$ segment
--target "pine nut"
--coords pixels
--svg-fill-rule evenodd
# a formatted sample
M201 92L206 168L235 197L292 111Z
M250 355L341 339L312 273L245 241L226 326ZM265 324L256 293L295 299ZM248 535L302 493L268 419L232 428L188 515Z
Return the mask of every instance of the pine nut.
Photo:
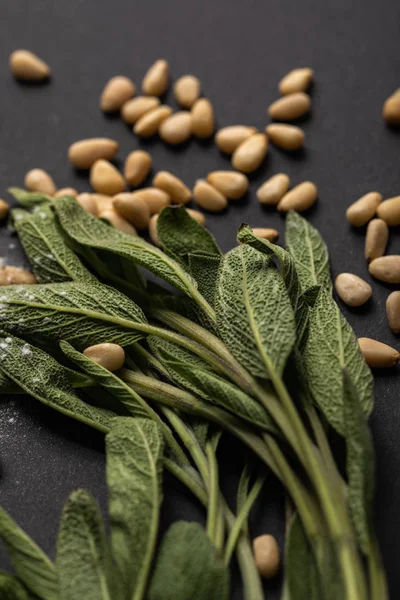
M2 199L0 199L0 220L4 220L7 216L9 212L9 208L10 208L8 203Z
M218 131L215 137L215 142L218 148L223 152L227 154L231 154L247 139L257 133L257 129L253 127L241 125L235 125L223 128Z
M161 105L145 113L138 121L137 121L133 129L134 133L142 137L150 137L158 133L160 127L163 121L167 119L172 113L172 108L165 105Z
M256 567L260 575L265 579L270 579L276 576L279 570L280 564L280 554L279 547L275 538L271 535L261 535L253 540L253 551Z
M210 101L206 98L201 98L195 102L191 109L192 117L192 131L195 136L201 139L209 138L213 134L215 126L214 110Z
M390 328L396 334L400 333L400 291L393 291L388 297L386 301L386 312Z
M277 205L289 189L290 185L290 178L286 174L278 173L267 180L259 187L256 193L258 201L262 204L267 205Z
M149 224L149 236L153 244L159 247L161 246L161 243L158 237L157 230L157 226L158 214L154 214L151 218Z
M64 196L70 196L77 197L78 193L76 189L71 187L65 187L67 188L62 188L56 191L55 195L54 193L54 198L58 198Z
M385 121L390 125L400 125L400 89L397 89L385 102L383 106L383 116Z
M377 207L377 213L378 217L385 221L387 225L391 226L395 226L400 225L400 195L395 197L391 198L384 201Z
M131 98L134 96L136 90L132 81L128 78L124 76L115 76L109 80L102 92L100 99L100 108L105 112L118 112L124 104Z
M290 210L294 210L300 212L305 211L315 204L318 194L318 190L314 183L307 181L298 185L284 195L278 204L277 209L282 212L286 212Z
M174 95L177 102L180 106L186 109L190 109L198 99L200 95L201 85L199 80L197 77L190 75L184 75L177 80L174 85Z
M27 190L39 192L51 196L55 194L57 189L53 180L48 173L41 169L33 169L28 172L25 177L24 184Z
M171 204L171 199L168 193L163 190L156 187L146 187L148 188L143 188L137 191L132 194L135 198L138 198L144 201L147 205L149 209L151 215L159 213L165 207Z
M278 147L287 151L294 151L303 146L305 137L302 129L296 126L276 123L268 125L265 129L265 131L271 141Z
M372 368L387 368L395 366L398 362L400 358L400 354L393 348L376 340L369 338L359 338L358 340L360 349L368 365Z
M400 283L400 255L387 255L389 256L384 256L374 259L369 265L369 271L373 277L379 280L383 281L387 283L398 284Z
M90 183L95 191L101 194L108 195L115 195L125 190L125 180L117 168L108 161L102 159L95 162L90 171Z
M370 192L363 196L349 207L346 211L346 216L351 225L356 227L360 227L366 224L374 217L378 207L383 198L381 194L377 192Z
M150 67L145 76L142 83L142 90L145 95L156 96L162 96L167 90L169 83L169 66L166 60L159 59Z
M27 50L16 50L10 55L9 64L12 74L18 79L26 81L34 81L39 82L47 79L51 76L51 71L48 65L35 54Z
M121 231L128 234L133 235L137 235L136 229L125 219L118 214L114 209L108 209L99 213L99 218L107 220L112 226Z
M122 193L114 196L113 203L114 207L117 213L132 224L136 229L143 229L148 227L150 216L150 210L147 203L144 200L133 193Z
M232 164L234 168L245 173L252 172L259 168L267 153L268 147L268 138L263 134L255 134L243 142L234 152L232 158Z
M86 348L82 353L88 358L101 366L111 372L118 370L122 367L125 361L125 353L122 347L113 343L102 343Z
M192 114L188 111L180 111L174 114L173 114L163 121L159 129L159 136L167 143L174 145L182 143L188 140L192 133Z
M96 161L101 159L108 160L112 159L118 151L119 146L118 142L108 138L88 138L75 142L69 147L68 154L68 158L73 166L79 169L89 169Z
M37 283L36 277L28 271L22 268L14 266L7 266L0 269L0 285L28 285Z
M255 236L265 239L271 242L271 243L275 243L278 239L279 237L279 233L276 229L270 228L252 228L252 230Z
M94 194L86 193L82 193L77 196L77 201L82 207L85 211L94 216L98 216L98 209L96 201Z
M223 194L203 179L197 180L193 189L193 197L195 202L204 209L210 212L219 212L226 208L227 204L227 199Z
M377 218L371 220L368 224L365 241L365 259L369 262L384 255L385 253L389 237L389 230L387 224L381 219Z
M168 171L159 171L153 179L153 185L158 188L166 192L170 197L172 202L178 204L187 204L190 200L192 195L190 189L178 178Z
M123 120L128 124L132 125L138 121L144 115L151 110L159 106L160 102L159 98L152 96L139 96L130 100L129 100L122 106L121 111L121 115Z
M291 71L285 76L282 79L279 84L278 88L281 95L286 95L298 92L306 92L310 86L313 79L314 74L312 69L308 68L298 68Z
M227 199L238 199L244 196L248 189L249 183L247 176L242 173L231 171L213 171L207 175L207 181L224 195Z
M335 288L337 293L343 302L349 306L356 307L363 305L369 300L372 295L372 289L370 285L361 278L351 273L341 273L336 277L335 284Z
M99 215L104 212L109 210L114 211L113 200L112 196L101 194L92 193L94 194L90 194L95 202L96 204L97 210L97 214Z
M268 112L271 119L285 121L289 121L297 119L303 116L310 111L311 105L311 101L308 95L303 92L297 92L283 97L277 100L270 105Z
M186 210L189 215L200 224L200 225L205 226L206 220L206 218L204 214L197 210L193 209L189 209L187 208Z
M152 167L152 157L148 152L141 150L137 150L130 153L126 159L124 167L124 175L127 183L133 187L138 187L147 177Z

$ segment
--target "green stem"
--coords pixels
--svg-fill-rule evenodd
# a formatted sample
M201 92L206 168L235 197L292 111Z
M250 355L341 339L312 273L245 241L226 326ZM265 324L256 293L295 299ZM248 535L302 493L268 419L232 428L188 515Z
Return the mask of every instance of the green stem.
M207 534L216 547L216 536L218 517L219 484L218 479L218 468L215 455L211 441L207 441L206 446L206 454L208 462L208 467L209 475L208 480L209 502L207 517ZM218 548L219 552L222 548Z
M381 558L376 538L372 537L369 545L368 564L370 587L370 600L388 600L389 596L386 577Z

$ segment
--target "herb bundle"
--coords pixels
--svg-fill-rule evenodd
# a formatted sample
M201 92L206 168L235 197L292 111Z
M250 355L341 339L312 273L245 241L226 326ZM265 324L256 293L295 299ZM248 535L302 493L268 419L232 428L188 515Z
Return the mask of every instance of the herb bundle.
M247 518L269 469L282 482L293 505L285 546L284 600L314 599L385 600L388 592L373 529L374 456L367 420L373 406L373 381L354 334L333 299L327 249L318 232L297 213L288 213L286 224L286 250L258 237L244 224L238 231L239 246L223 255L213 237L181 208L165 208L159 216L157 231L163 250L121 232L85 212L72 197L62 197L51 203L45 196L15 193L18 202L34 211L15 209L13 223L40 284L32 286L9 286L1 289L0 391L23 390L39 400L106 433L111 539L107 542L94 502L85 492L75 492L66 505L61 522L55 568L5 514L0 520L0 533L14 561L18 580L5 575L0 578L0 589L11 589L14 598L72 599L77 598L228 599L228 566L235 551L238 560L246 600L263 600L263 591L250 547ZM158 518L163 468L178 478L203 505L207 513L206 531L196 524L177 523L166 533L158 550ZM219 488L217 449L220 436L226 431L235 436L256 455L265 468L250 475L246 467L239 486L236 516L228 507ZM123 370L111 373L81 353L88 345L111 341L124 347L127 357ZM335 455L332 433L343 437L347 460L344 469Z

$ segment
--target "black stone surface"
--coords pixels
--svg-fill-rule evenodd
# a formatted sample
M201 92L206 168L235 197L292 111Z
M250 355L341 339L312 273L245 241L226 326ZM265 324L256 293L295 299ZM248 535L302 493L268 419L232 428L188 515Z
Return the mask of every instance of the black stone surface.
M120 141L119 165L131 149L142 147L153 153L155 170L170 169L189 185L212 169L229 168L229 162L212 143L191 142L179 149L171 149L158 140L140 143L119 118L106 118L98 108L100 90L113 74L129 75L138 86L148 66L158 57L168 58L174 78L189 72L200 77L204 93L213 102L219 126L242 123L265 127L267 106L277 97L277 82L290 68L310 65L316 72L312 115L303 122L306 138L305 152L290 156L272 147L264 165L251 180L251 189L244 202L233 203L225 214L208 217L208 225L225 251L235 244L235 230L243 220L254 226L271 226L283 231L284 221L277 213L261 209L255 198L255 190L265 178L282 171L291 175L294 184L310 178L319 188L319 203L309 214L310 221L318 227L328 243L334 274L347 270L369 279L363 255L364 231L352 231L344 218L345 207L364 193L376 189L386 197L400 194L400 134L384 126L381 116L382 102L400 83L400 8L396 0L338 0L334 2L310 0L219 0L215 2L187 0L154 1L102 0L16 0L0 3L0 197L9 185L22 185L25 171L38 166L49 171L59 187L74 185L81 191L89 190L88 177L76 173L65 160L68 145L79 138L107 135ZM56 530L61 508L69 493L78 486L91 490L105 509L103 437L25 397L11 400L0 398L0 502L47 552L54 554ZM400 410L398 370L376 376L376 406L372 419L378 462L377 477L376 523L393 599L400 595L398 555L400 544ZM399 347L385 320L385 302L389 289L373 281L373 299L364 310L342 309L359 335L370 336ZM7 62L11 50L28 47L50 63L55 75L49 84L35 86L19 84L10 75ZM262 507L253 518L253 533L270 530L282 539L283 496L272 479L266 484ZM163 511L163 526L175 518L202 518L202 511L173 480L168 478ZM226 438L221 453L223 479L232 500L236 477L231 442ZM23 255L4 228L0 234L0 253L8 264L23 264ZM400 252L398 232L392 231L389 253ZM241 599L240 583L234 578L232 598ZM278 598L278 585L269 586L268 599ZM5 553L0 549L0 567L9 566Z

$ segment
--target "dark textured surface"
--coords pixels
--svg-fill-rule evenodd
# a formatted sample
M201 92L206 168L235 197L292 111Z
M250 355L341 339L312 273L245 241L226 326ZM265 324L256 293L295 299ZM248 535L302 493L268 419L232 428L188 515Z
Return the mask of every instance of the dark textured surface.
M174 77L191 72L201 79L205 93L214 104L219 126L237 123L253 124L261 128L266 124L266 107L277 97L276 85L283 74L295 66L311 66L316 70L312 116L305 121L306 151L291 157L271 147L266 163L253 179L248 198L221 215L208 217L209 227L225 250L235 244L235 230L242 221L284 229L280 215L260 208L255 199L255 189L268 176L284 170L296 183L311 178L319 187L319 203L309 216L328 242L334 273L349 271L368 277L363 255L364 231L351 232L344 216L346 206L365 192L376 189L387 197L399 194L400 135L384 126L381 117L382 102L400 83L400 10L396 1L339 0L334 3L300 0L221 0L213 3L182 0L136 2L96 0L15 0L0 3L1 34L0 39L0 196L9 185L22 185L25 171L38 166L50 171L59 187L72 185L83 191L89 189L87 178L76 174L66 162L67 145L79 138L106 135L120 141L119 161L141 144L118 118L105 118L98 108L99 93L107 79L116 74L130 75L138 86L149 64L161 56L169 59ZM46 409L29 399L0 402L0 502L46 550L53 553L58 516L68 493L78 486L89 488L105 506L103 445L101 436ZM396 371L376 377L376 405L372 421L378 458L377 515L378 533L387 567L392 597L399 596L400 582L397 553L400 543L400 435L399 378ZM229 163L212 144L191 141L184 149L172 150L158 140L141 145L153 153L155 169L171 169L189 185L212 169L229 167ZM386 324L384 307L388 289L374 281L373 299L364 310L343 310L358 333L400 346ZM17 47L30 48L49 62L55 73L52 82L38 87L16 84L8 71L7 56ZM163 522L171 518L196 518L202 514L173 480L168 480ZM263 504L266 515L263 522L256 518L255 534L265 528L281 532L282 499L272 482L267 485ZM21 264L22 256L5 230L1 230L0 249L8 264ZM235 471L229 446L225 443L223 476L231 490ZM398 233L392 232L389 253L400 251ZM234 585L234 598L241 598L239 587ZM5 554L0 554L1 567L6 565Z

